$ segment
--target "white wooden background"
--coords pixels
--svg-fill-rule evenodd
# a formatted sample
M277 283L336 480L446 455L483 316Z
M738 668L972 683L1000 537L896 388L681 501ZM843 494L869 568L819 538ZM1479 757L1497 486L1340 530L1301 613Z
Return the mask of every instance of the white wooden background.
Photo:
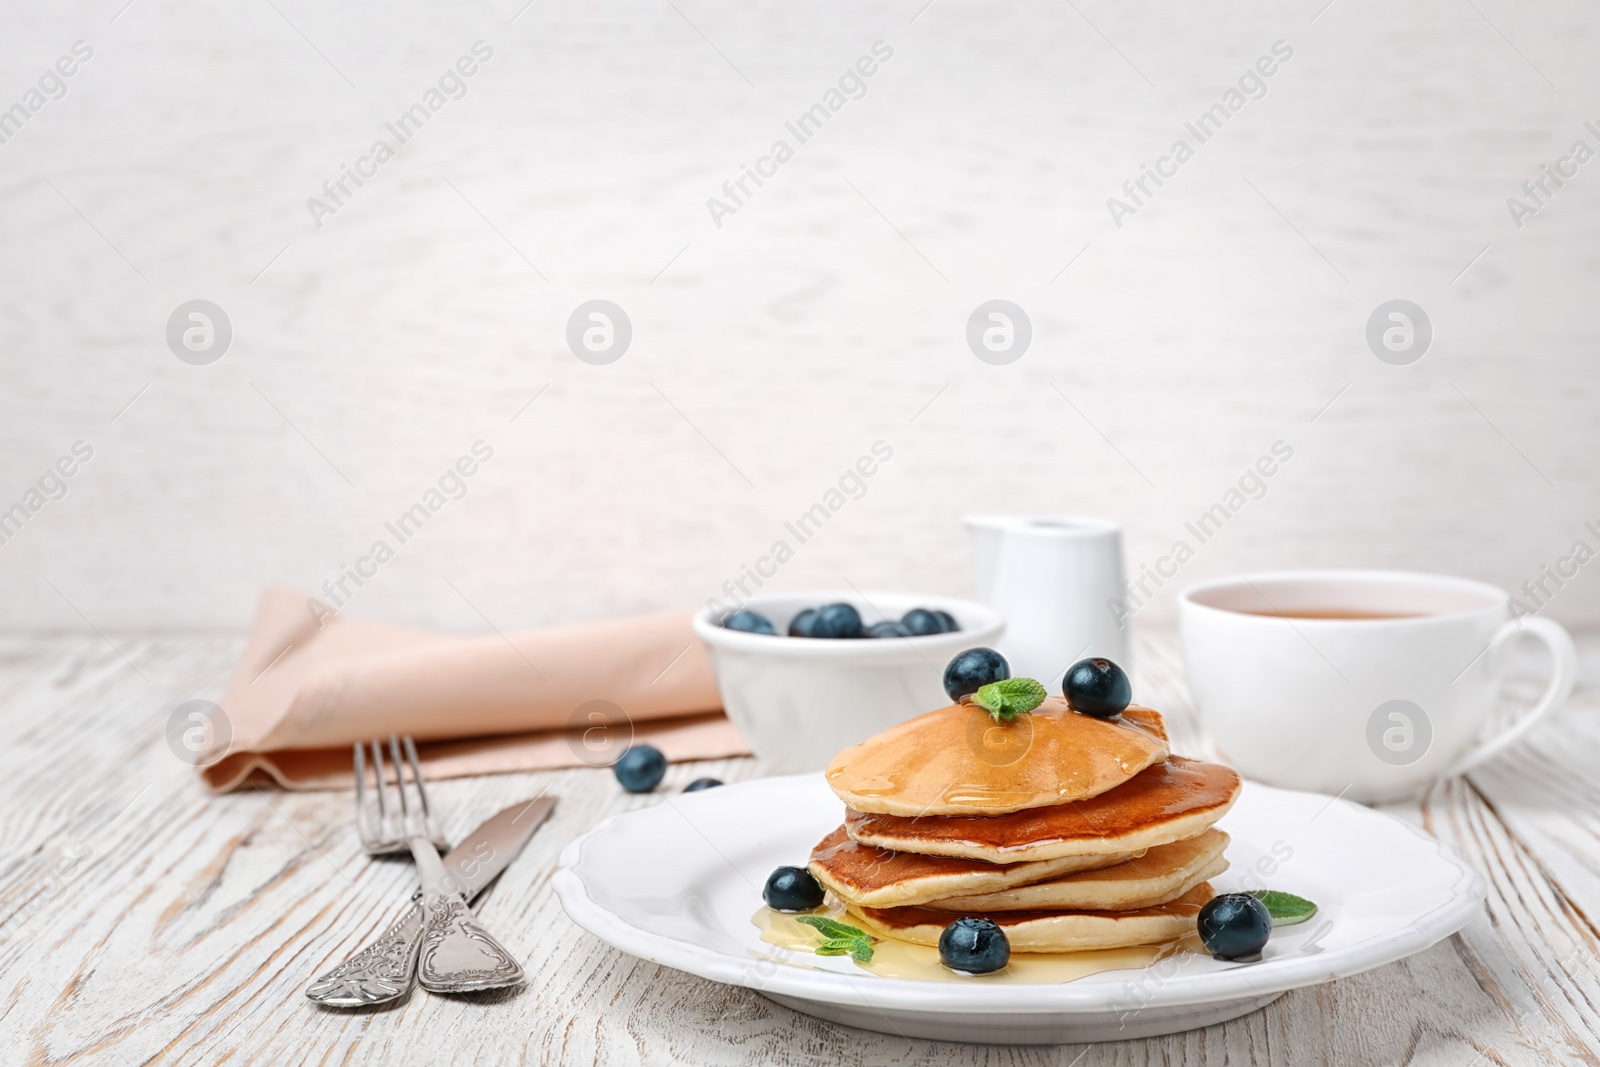
M970 590L964 512L1033 511L1106 515L1126 524L1130 564L1152 561L1276 439L1292 443L1296 458L1183 572L1180 579L1278 565L1392 565L1460 573L1516 586L1559 558L1600 512L1596 443L1600 163L1589 164L1521 231L1504 202L1600 118L1599 7L1577 0L1530 6L1499 0L1004 4L951 0L762 5L703 0L315 4L305 0L63 0L0 12L0 108L11 105L80 38L95 56L0 152L0 509L10 505L79 438L95 459L0 552L0 627L242 628L264 582L316 587L359 554L477 438L496 458L357 598L351 612L439 627L521 626L700 603L753 561L877 439L895 458L776 578L786 588L855 584L961 594ZM1280 38L1295 57L1137 216L1115 229L1104 204ZM880 38L895 58L738 213L716 228L704 204ZM304 204L480 38L494 58L321 230ZM1420 302L1434 321L1434 348L1414 367L1381 365L1362 343L1367 314L1392 296ZM236 329L231 351L207 368L181 364L164 346L163 325L177 304L200 296L223 305ZM962 341L967 315L993 296L1021 303L1035 324L1033 349L1008 368L980 364ZM621 303L635 323L632 350L608 368L578 362L562 342L568 313L597 296ZM1600 622L1600 589L1587 567L1549 608L1567 622ZM1140 622L1169 615L1171 586Z
M239 645L234 640L109 634L116 650L97 637L0 642L0 1064L566 1064L992 1067L1337 1064L1347 1067L1539 1067L1600 1061L1599 855L1593 827L1600 802L1600 690L1582 684L1570 708L1510 755L1397 811L1454 844L1488 876L1488 907L1459 934L1404 962L1285 995L1261 1011L1213 1028L1147 1041L1018 1049L906 1040L821 1023L740 988L720 986L616 952L571 924L548 887L561 846L604 816L662 801L623 794L607 771L589 769L456 780L437 786L447 833L456 840L481 818L548 786L560 806L480 906L484 921L523 958L530 980L517 992L447 999L419 992L395 1009L364 1013L317 1011L302 997L305 983L389 925L416 883L410 863L366 858L355 836L349 795L247 791L211 799L162 742L160 704L219 694ZM1137 692L1167 712L1179 751L1200 752L1168 635L1140 648ZM735 781L762 773L752 759L673 766L663 787L675 790L704 773ZM1581 642L1589 679L1600 664L1600 637Z

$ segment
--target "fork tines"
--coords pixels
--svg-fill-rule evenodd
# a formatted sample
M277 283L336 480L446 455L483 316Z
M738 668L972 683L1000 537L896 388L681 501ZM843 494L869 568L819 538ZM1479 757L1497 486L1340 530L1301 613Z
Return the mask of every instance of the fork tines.
M393 791L397 799L390 801L391 788L382 745L378 738L369 741L376 809L371 811L365 797L368 759L366 746L359 742L354 745L354 771L358 834L369 855L408 851L408 838L421 836L443 849L448 847L434 820L414 742L411 736L398 737L392 733L388 740L390 759L393 764ZM409 765L411 784L407 787L405 769Z

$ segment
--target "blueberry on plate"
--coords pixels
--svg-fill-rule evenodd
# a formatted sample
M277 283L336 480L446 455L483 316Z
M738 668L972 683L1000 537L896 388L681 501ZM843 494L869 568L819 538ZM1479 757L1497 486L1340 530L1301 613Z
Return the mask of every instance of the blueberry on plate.
M818 613L817 608L806 608L793 617L788 628L788 636L795 637L813 637L812 628Z
M947 611L940 609L934 609L933 614L939 617L944 627L944 632L959 632L960 627L953 615Z
M1113 718L1122 713L1131 702L1131 685L1125 672L1111 660L1097 657L1081 660L1069 667L1063 677L1063 693L1069 705L1073 710L1099 718Z
M1266 906L1258 898L1246 893L1231 893L1216 896L1201 908L1197 919L1198 933L1206 948L1219 960L1252 961L1258 959L1271 934L1272 918Z
M932 611L922 608L913 608L902 617L901 624L914 635L920 636L938 634L944 632L945 628L942 620Z
M621 786L630 793L649 793L660 783L667 767L667 761L661 750L646 744L631 747L621 755L613 766L614 775Z
M757 634L773 635L777 632L771 621L761 614L746 610L739 610L728 616L722 623L723 627L728 629Z
M804 868L789 866L780 866L774 870L767 880L763 892L763 898L767 905L775 910L789 912L809 911L822 905L824 897L824 889L814 876Z
M969 974L988 974L1001 970L1008 964L1010 955L1009 941L1003 930L991 919L978 917L962 917L946 926L939 939L940 962L949 969Z
M945 691L952 700L958 700L963 696L974 693L984 685L1010 678L1009 664L1001 654L987 647L975 647L961 652L950 661L945 670L943 678Z
M722 786L724 783L720 780L713 777L703 777L695 780L684 787L683 792L690 793L705 790Z
M914 635L901 621L891 620L882 620L871 625L866 632L866 637L879 639L886 638L909 637Z
M834 603L819 608L811 627L811 636L815 638L834 639L852 639L861 637L864 629L860 614L852 605L845 603Z

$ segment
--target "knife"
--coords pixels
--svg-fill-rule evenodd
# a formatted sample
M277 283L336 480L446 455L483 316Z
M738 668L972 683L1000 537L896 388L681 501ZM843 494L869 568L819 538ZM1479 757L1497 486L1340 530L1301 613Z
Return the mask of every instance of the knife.
M423 934L423 910L415 895L408 912L380 937L313 982L306 990L307 998L327 1007L368 1007L401 999L410 993L416 983L418 953ZM448 884L470 902L511 863L555 807L556 797L540 797L507 807L482 823L441 859Z
M556 803L556 797L545 796L507 807L483 822L443 857L442 864L453 888L458 889L469 903L500 874L521 851L534 832L551 813Z

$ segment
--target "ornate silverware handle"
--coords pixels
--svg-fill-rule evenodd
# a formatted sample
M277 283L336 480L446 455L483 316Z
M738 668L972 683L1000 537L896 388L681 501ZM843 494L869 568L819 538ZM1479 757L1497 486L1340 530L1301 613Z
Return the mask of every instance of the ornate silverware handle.
M322 976L307 989L307 997L324 1006L346 1008L366 1007L402 999L417 985L417 964L424 926L423 894L418 890L406 915L383 935ZM505 869L549 815L557 799L541 795L529 801L512 805L488 818L442 860L445 890L457 893L468 903ZM446 899L439 908L450 910Z
M524 971L507 949L478 922L458 889L447 876L434 846L423 837L408 839L422 881L422 935L417 967L418 982L426 989L436 992L463 992L499 988L519 984L525 979Z
M358 953L316 979L306 990L306 995L314 1002L331 1007L365 1007L400 999L409 993L416 983L418 954L424 929L424 912L421 904L413 903L402 917L381 936Z

